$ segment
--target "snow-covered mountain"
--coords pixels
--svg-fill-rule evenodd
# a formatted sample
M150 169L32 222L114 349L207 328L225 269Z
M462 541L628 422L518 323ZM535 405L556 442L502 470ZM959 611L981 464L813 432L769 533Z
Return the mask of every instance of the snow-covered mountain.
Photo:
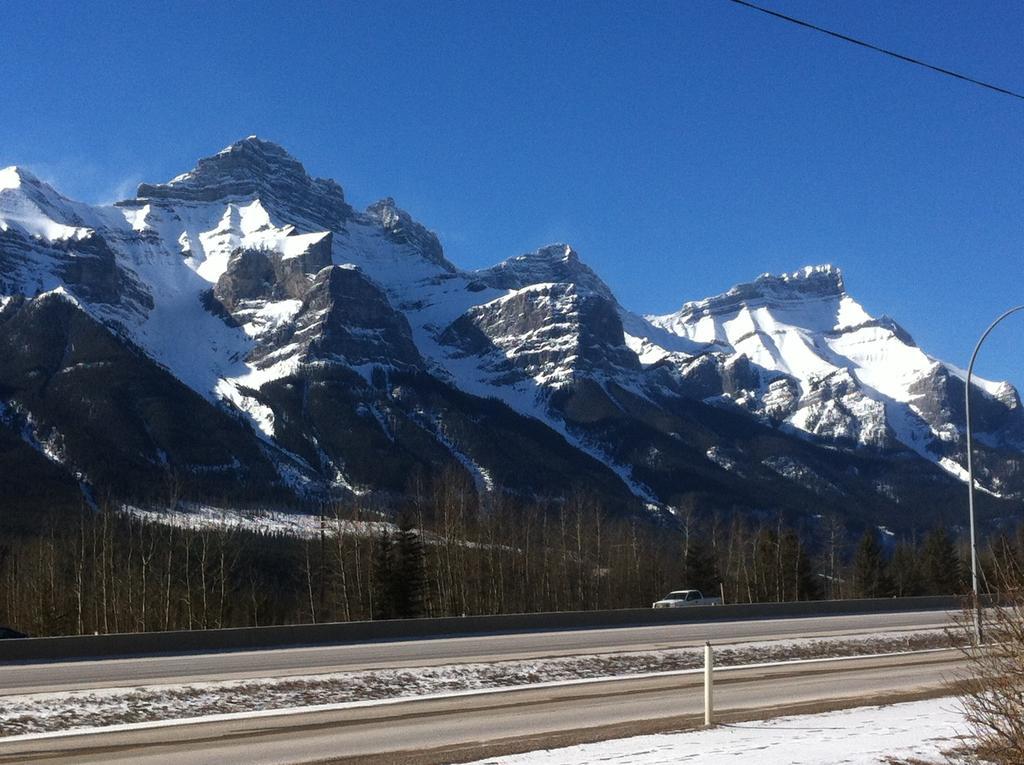
M0 351L0 464L65 476L75 490L156 497L169 482L207 500L286 503L342 496L398 497L415 480L459 476L479 489L557 500L582 487L625 511L677 512L681 507L814 512L824 503L867 517L903 516L910 504L949 505L948 490L962 475L962 372L925 354L893 320L869 316L846 292L838 269L822 265L784 276L767 275L667 316L642 317L621 307L610 288L565 244L548 246L479 271L463 271L447 261L437 237L388 198L357 212L336 182L313 178L279 146L250 136L164 184L141 184L136 198L103 207L72 202L21 168L0 170ZM985 489L1004 498L1024 497L1024 422L1017 393L1009 385L984 383L979 391Z
M925 354L902 327L889 317L872 318L846 291L840 271L828 264L781 276L765 274L751 283L736 286L723 295L684 305L680 311L666 316L646 317L652 326L702 347L679 353L661 334L649 333L631 338L630 345L649 365L661 362L675 365L683 379L700 376L699 365L713 364L723 380L721 393L716 388L706 391L774 423L839 444L887 450L907 448L958 476L964 475L959 459L964 371ZM1024 445L1020 401L1011 385L978 380L984 414L980 427L989 442L1019 451ZM990 488L1000 491L1004 482L992 474ZM734 373L742 366L744 375Z

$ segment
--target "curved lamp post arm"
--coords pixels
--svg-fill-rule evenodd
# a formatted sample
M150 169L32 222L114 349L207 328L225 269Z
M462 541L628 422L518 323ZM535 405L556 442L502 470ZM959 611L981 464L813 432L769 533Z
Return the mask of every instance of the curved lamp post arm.
M966 440L970 531L972 588L974 600L974 629L976 645L980 645L982 640L981 609L979 590L974 504L974 474L971 411L971 383L975 362L983 343L996 326L1009 316L1024 309L1024 305L1019 305L1004 312L989 325L976 344L968 366L965 387Z

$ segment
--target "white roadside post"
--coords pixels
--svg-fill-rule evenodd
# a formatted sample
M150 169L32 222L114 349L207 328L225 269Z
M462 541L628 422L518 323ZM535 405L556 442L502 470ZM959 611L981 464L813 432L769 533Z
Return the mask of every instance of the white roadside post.
M704 684L705 706L705 726L713 726L713 719L714 715L713 706L713 650L710 642L706 642L705 647L705 669Z

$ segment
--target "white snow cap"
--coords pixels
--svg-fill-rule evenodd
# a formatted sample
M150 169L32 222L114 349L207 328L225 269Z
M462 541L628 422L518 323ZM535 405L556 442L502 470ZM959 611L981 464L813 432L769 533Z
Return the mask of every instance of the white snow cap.
M13 165L0 169L0 190L11 189L16 189L20 187L23 181L28 174L17 166Z

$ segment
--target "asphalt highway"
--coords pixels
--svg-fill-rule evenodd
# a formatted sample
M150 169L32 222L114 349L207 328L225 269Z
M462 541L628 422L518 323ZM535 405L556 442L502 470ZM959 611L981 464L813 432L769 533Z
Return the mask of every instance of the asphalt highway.
M382 668L419 667L474 662L492 662L549 657L671 649L701 645L706 641L723 644L810 637L871 634L941 628L949 625L951 615L943 611L693 623L668 625L424 639L330 646L144 657L67 662L13 663L0 666L0 696L18 694L146 685L208 682L234 679L284 677Z
M98 763L146 765L275 765L312 762L416 764L460 762L504 752L693 726L701 718L703 699L701 674L632 679L427 700L341 710L275 716L13 742L0 742L0 763ZM943 651L912 655L740 669L716 673L716 705L724 717L740 719L945 694L962 667L959 651ZM672 636L647 637L653 641L672 640Z

